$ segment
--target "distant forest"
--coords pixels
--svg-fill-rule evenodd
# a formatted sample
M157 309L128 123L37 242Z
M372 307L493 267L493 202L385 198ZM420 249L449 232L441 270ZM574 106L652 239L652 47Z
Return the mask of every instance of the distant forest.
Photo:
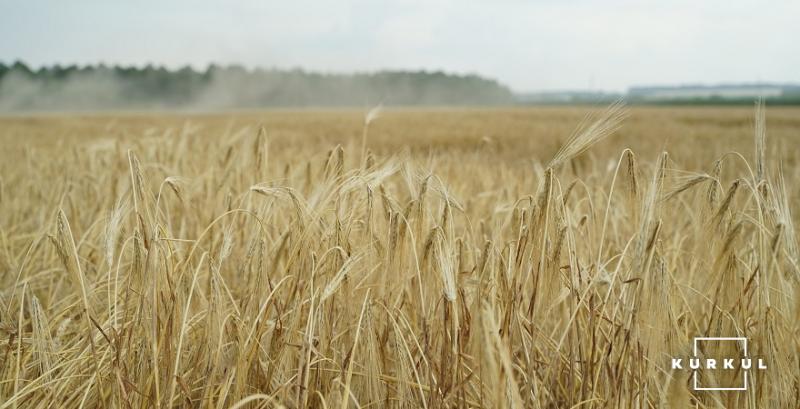
M230 109L234 108L368 106L382 103L393 105L501 105L514 103L514 96L510 89L492 80L473 75L454 75L441 72L413 71L383 71L374 73L344 74L324 74L299 70L259 69L249 70L239 66L210 66L204 70L196 70L188 67L176 70L153 66L131 67L97 65L83 66L53 66L34 69L21 62L8 65L0 63L0 112L52 110L61 111L112 109Z

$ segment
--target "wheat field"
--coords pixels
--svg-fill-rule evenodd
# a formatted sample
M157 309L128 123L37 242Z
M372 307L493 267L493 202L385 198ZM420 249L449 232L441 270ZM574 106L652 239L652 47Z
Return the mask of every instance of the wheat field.
M0 118L0 408L275 408L442 408L446 407L617 408L793 408L800 397L800 272L796 224L800 191L800 110L793 108L626 108L617 105L607 108L577 107L504 109L246 112L231 114L57 114ZM747 391L694 391L690 372L670 368L670 357L690 355L694 336L747 337L750 355L767 361L768 370L750 372ZM704 378L704 382L738 381L740 371ZM702 352L707 356L726 352L712 346Z

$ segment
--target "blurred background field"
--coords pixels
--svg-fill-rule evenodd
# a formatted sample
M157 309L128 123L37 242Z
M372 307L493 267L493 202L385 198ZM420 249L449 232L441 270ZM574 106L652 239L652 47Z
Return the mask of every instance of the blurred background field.
M0 137L6 153L23 147L66 148L90 141L132 140L190 132L197 137L224 138L263 126L274 143L301 146L309 148L341 144L360 143L365 111L354 109L324 110L284 110L186 114L176 113L91 113L12 115L0 116ZM417 153L446 155L461 152L477 152L522 164L550 157L588 113L599 108L588 106L555 106L522 108L477 108L401 109L387 108L370 128L370 149L382 153L394 153L404 149ZM622 129L591 151L594 156L617 156L621 147L629 147L640 155L653 154L668 149L687 166L695 167L704 165L724 151L753 152L753 107L640 107L632 107ZM800 138L800 107L767 107L767 118L770 138L774 141L783 141L788 152Z

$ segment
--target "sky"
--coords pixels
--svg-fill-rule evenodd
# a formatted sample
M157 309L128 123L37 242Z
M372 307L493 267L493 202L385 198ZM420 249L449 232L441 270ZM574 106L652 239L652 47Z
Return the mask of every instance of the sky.
M580 89L622 91L633 85L659 85L744 82L800 82L800 0L705 0L700 1L596 0L409 0L379 1L375 0L159 1L148 0L126 1L0 0L0 61L7 63L20 60L32 65L107 63L141 65L149 63L175 68L190 65L201 70L210 63L243 65L247 67L301 68L325 72L373 71L383 69L421 69L476 74L493 78L517 91Z

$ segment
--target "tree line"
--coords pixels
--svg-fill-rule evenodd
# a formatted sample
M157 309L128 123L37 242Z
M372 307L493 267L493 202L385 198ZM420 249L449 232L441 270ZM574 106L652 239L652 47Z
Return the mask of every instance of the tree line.
M458 75L435 71L381 71L372 73L332 74L305 71L301 69L249 69L235 65L226 66L210 65L204 71L188 67L173 70L160 66L108 66L104 65L31 67L20 61L7 65L0 62L0 111L48 110L143 109L177 108L198 109L285 107L367 106L382 103L393 105L501 105L514 103L514 96L509 88L493 80L474 75Z

